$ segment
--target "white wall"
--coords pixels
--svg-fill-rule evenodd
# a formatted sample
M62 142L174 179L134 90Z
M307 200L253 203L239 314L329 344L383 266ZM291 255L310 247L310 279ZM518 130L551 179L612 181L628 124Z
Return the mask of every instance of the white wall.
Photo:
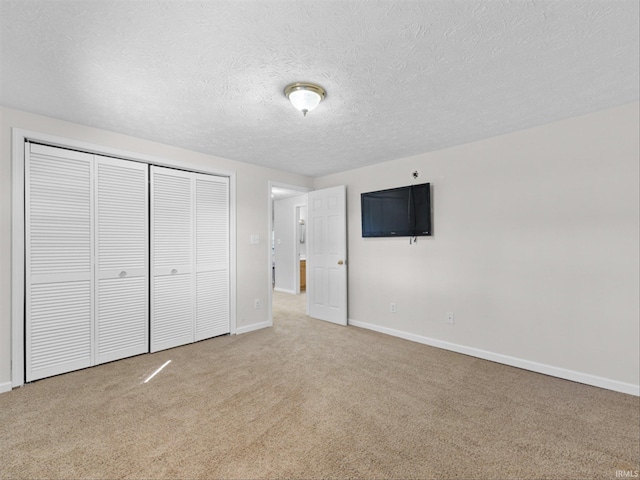
M639 113L640 105L636 103L431 153L401 159L317 179L315 189L345 184L348 192L349 316L351 323L531 369L638 395L639 371ZM360 193L410 184L413 170L420 171L419 182L432 182L434 237L420 237L417 244L409 245L408 239L365 239L361 238ZM455 312L455 326L445 325L445 312ZM389 302L397 302L397 314L389 313Z
M637 392L639 380L639 194L639 103L624 106L456 147L312 180L308 178L267 169L79 125L0 107L0 388L10 383L11 331L11 126L114 148L237 172L237 324L239 328L268 323L268 308L253 309L254 298L267 305L269 242L268 221L269 181L319 188L343 184L348 185L349 257L349 317L353 321L422 341L434 340L447 348L461 346L475 353L489 352L501 361L523 360L523 367L576 376L604 386ZM411 183L410 173L419 169L421 181L433 183L434 235L411 246L406 239L361 239L359 193ZM449 311L455 312L455 326L446 326L444 316ZM260 234L261 244L252 245L248 242L252 233ZM388 302L397 302L398 313L389 313Z
M268 297L270 233L268 229L268 207L270 200L269 181L306 186L310 186L313 181L309 178L255 166L84 126L11 109L0 107L0 303L0 391L10 388L11 376L11 211L12 186L11 169L11 128L15 127L84 142L190 164L196 168L200 166L236 172L237 240L237 327L239 331L248 330L253 326L267 324L269 320L267 304ZM260 234L260 243L256 245L250 244L250 234ZM261 299L262 309L254 309L254 298Z
M298 247L296 244L296 231L297 227L296 212L296 206L301 205L306 205L306 194L274 201L274 223L275 245L275 289L287 293L296 293L296 272L299 276L299 264L296 257L298 253Z

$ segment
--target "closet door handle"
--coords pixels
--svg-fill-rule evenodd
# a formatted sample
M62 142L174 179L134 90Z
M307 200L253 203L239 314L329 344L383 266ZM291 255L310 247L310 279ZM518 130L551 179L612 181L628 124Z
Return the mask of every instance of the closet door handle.
M178 273L177 269L172 269L171 272L172 275L174 275Z
M120 278L123 278L127 276L127 272L125 271L121 271L119 275Z

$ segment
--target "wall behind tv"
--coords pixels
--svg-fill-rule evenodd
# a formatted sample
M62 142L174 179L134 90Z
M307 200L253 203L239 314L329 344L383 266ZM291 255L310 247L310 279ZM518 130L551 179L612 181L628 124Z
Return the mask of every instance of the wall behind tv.
M634 103L448 149L397 160L316 179L316 189L346 183L348 195L349 317L353 324L543 372L638 395L639 371L639 143L639 103ZM417 182L432 182L433 237L422 237L412 246L406 238L366 239L361 238L360 193L411 184L414 169L420 172ZM454 312L455 325L445 324L446 312ZM390 313L389 302L397 303L397 313Z

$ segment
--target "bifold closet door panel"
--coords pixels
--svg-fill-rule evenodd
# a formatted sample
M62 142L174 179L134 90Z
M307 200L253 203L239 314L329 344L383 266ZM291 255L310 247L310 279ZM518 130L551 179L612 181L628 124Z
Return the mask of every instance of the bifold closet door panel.
M195 337L196 341L220 335L230 333L229 280L229 180L225 177L195 174L195 202L196 220L195 224L196 256L196 294Z
M194 300L195 294L193 274L193 173L159 167L151 166L151 319L151 351L153 352L193 342L194 338Z
M97 156L95 165L96 213L97 282L96 295L95 364L103 363L147 352L149 324L148 307L149 302L148 247L149 226L148 209L148 165L129 161Z
M94 300L93 289L93 270L94 240L92 187L93 155L51 147L26 143L25 148L25 284L25 326L26 380L30 381L86 367L92 365Z

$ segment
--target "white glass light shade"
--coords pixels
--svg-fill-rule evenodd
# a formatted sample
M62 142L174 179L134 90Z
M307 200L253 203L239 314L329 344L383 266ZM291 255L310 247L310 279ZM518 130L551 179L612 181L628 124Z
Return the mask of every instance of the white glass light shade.
M315 109L320 102L322 98L317 93L310 91L302 90L298 90L290 93L289 99L295 108L306 114L306 113Z
M323 88L316 85L303 83L295 83L286 87L285 94L295 108L301 111L305 116L310 111L316 108L320 102L325 97L326 93Z

